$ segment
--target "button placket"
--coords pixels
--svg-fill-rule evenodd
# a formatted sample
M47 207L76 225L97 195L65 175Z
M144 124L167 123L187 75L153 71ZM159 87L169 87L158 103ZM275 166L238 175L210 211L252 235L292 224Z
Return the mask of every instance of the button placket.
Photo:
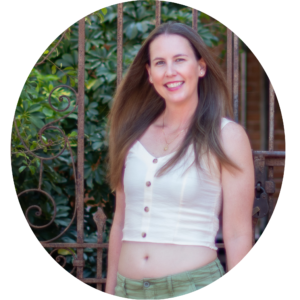
M144 199L143 208L144 212L143 213L141 231L141 238L146 240L148 236L149 228L151 217L151 212L150 214L151 208L153 188L153 183L154 179L157 169L158 165L156 160L156 162L154 162L155 158L150 158L152 159L147 161L147 171L145 179Z

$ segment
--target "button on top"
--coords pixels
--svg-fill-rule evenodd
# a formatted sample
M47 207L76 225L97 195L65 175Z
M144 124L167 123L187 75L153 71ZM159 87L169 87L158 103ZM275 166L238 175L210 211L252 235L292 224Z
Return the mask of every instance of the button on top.
M145 212L149 212L149 207L146 206L144 209Z
M157 158L153 159L153 163L157 163L159 161L156 159Z
M146 280L143 284L145 288L148 288L150 285L151 284L147 281Z
M149 181L147 181L146 184L147 187L151 186L151 182Z
M144 231L142 234L143 239L144 238L146 237L146 233Z

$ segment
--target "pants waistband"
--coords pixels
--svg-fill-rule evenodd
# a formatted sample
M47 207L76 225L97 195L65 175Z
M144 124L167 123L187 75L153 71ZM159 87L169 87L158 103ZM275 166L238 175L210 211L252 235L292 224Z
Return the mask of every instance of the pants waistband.
M118 273L117 274L117 280L120 285L127 288L132 289L137 289L146 288L151 285L159 286L168 286L172 280L172 282L183 282L191 280L191 278L197 277L198 281L204 279L211 275L214 270L223 270L223 268L218 258L210 263L204 266L197 269L183 272L163 277L157 278L145 278L141 280L135 280L127 278Z

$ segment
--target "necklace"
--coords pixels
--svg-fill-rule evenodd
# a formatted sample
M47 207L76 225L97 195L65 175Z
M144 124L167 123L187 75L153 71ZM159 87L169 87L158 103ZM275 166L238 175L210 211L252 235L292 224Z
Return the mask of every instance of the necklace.
M164 148L164 151L167 151L169 146L182 132L186 130L187 129L184 129L180 131L179 132L176 136L172 141L168 143L165 135L164 128L164 114L163 117L163 129L162 129L164 137L166 144ZM181 122L180 124L177 129L179 129L181 125Z

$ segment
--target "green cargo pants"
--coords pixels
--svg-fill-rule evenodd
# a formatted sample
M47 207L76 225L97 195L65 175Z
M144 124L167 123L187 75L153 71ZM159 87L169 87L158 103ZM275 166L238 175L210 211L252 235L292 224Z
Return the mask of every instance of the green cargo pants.
M168 276L160 278L146 278L142 280L131 280L117 273L117 285L115 289L115 295L121 297L133 299L162 299L175 297L187 294L202 288L210 284L224 275L224 270L219 260L217 258L215 261L198 269Z

